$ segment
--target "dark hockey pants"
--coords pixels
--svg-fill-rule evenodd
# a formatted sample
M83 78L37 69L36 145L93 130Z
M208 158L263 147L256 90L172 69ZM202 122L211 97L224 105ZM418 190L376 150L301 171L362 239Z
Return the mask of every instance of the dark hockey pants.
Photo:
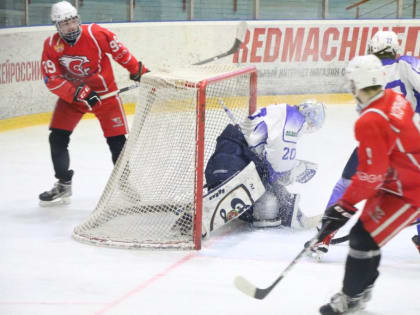
M49 140L52 160L55 173L55 177L61 181L70 181L73 175L73 171L69 170L70 164L70 158L69 154L68 147L70 140L70 136L72 132L66 130L51 128L51 132L49 136ZM118 136L110 137L106 138L109 147L112 155L112 160L114 164L115 164L122 150L126 140L125 135L120 135Z

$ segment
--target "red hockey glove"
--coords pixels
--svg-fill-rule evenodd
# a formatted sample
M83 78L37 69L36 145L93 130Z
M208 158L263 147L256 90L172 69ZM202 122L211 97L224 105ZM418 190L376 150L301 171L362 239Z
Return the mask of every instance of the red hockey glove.
M139 61L139 68L137 72L133 74L130 74L130 79L137 82L140 82L141 78L142 75L148 72L150 72L150 70L149 70L143 65L141 61Z
M98 94L94 91L88 86L84 84L80 84L76 89L73 100L75 101L84 103L89 109L91 111L94 106L99 106L103 103L102 102Z
M330 234L336 231L342 227L355 213L358 209L344 201L340 200L335 204L331 206L326 209L322 218L322 223L321 232L318 238L319 242L323 240Z

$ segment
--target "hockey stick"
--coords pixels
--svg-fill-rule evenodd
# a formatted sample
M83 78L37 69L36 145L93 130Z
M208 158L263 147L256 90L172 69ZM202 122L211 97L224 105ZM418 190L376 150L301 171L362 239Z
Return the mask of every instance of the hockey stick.
M330 243L332 245L334 245L342 243L349 240L349 236L347 233L347 235L337 238L332 239ZM419 225L420 223L420 221L416 221L412 223L406 226L406 227Z
M247 22L243 21L239 23L236 31L236 35L234 43L232 47L227 51L221 54L215 56L193 64L194 65L201 65L209 63L230 55L236 53L239 49L240 45L243 43L248 27ZM101 96L101 101L114 96L118 94L123 93L132 89L139 87L139 82L134 85L128 86Z
M194 65L201 65L218 60L219 59L233 54L237 52L238 51L240 46L243 42L244 41L248 26L246 22L242 20L239 24L236 31L236 35L235 40L233 45L229 50L225 52L215 56L193 64Z
M242 134L243 134L242 130L240 128L239 124L237 124L236 120L233 114L230 110L226 105L223 100L219 98L218 101L219 103L222 107L227 115L234 125L237 125Z
M328 222L316 235L316 236L311 239L308 246L303 248L299 253L292 261L283 271L271 285L266 288L259 288L257 287L242 276L237 276L234 281L235 287L245 294L256 299L263 300L276 286L287 274L292 268L317 242L320 236L328 226Z
M331 245L334 245L339 244L345 242L349 240L349 236L347 233L347 235L340 237L337 238L333 238L330 242Z
M114 96L118 94L123 93L130 90L137 88L141 85L140 84L136 82L136 84L119 89L103 95L101 96L100 97L101 100L104 100Z

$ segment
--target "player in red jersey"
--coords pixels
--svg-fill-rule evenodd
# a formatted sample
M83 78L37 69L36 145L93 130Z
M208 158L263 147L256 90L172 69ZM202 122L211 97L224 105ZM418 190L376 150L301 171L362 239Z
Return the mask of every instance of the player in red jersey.
M113 164L115 163L124 145L128 128L125 113L120 98L116 96L102 100L100 96L118 89L114 77L109 54L118 63L129 71L130 79L139 82L142 75L149 70L141 64L117 38L114 33L96 24L82 25L76 9L68 1L62 1L52 5L51 18L56 27L58 32L45 40L42 55L42 71L45 83L48 89L59 97L55 107L50 125L51 132L49 138L52 160L56 177L58 181L51 190L40 194L40 205L45 206L70 202L73 171L69 169L70 163L68 148L71 133L86 112L92 112L98 119L111 152Z
M350 185L340 200L326 210L322 222L320 240L343 226L356 211L355 205L362 200L366 202L359 219L350 232L350 249L347 257L342 291L333 296L330 302L320 308L320 314L327 315L348 314L363 308L370 298L373 285L379 274L378 269L381 256L381 248L400 231L405 227L416 220L420 215L420 115L414 112L409 102L401 95L389 89L384 90L385 82L384 72L380 59L373 55L355 57L349 64L346 70L347 77L351 84L352 92L358 103L359 118L355 124L355 136L359 143L358 151L359 165Z

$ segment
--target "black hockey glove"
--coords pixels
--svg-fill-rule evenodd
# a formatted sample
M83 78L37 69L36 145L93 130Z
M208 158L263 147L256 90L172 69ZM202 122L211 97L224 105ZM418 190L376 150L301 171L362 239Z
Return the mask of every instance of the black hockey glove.
M141 78L142 75L148 72L150 72L150 70L149 70L143 65L141 61L139 61L139 68L138 72L134 74L130 74L130 79L137 82L140 82Z
M320 242L330 234L338 230L354 215L357 210L355 207L341 200L339 202L331 206L326 209L322 218L322 223L321 232L318 238Z
M76 89L74 96L74 101L81 102L85 104L89 109L91 111L94 106L100 106L102 103L99 95L88 86L84 84L80 84Z

